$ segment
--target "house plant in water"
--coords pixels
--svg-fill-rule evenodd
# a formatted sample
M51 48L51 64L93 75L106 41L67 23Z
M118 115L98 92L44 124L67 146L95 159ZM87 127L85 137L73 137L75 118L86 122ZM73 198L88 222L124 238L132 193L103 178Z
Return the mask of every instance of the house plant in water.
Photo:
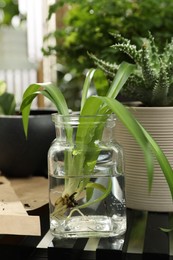
M81 101L81 110L77 113L71 113L59 88L50 83L37 84L33 84L28 87L24 93L21 108L25 133L27 136L28 118L31 104L34 98L40 93L51 100L57 108L58 114L53 115L57 135L51 146L48 154L49 174L50 218L50 229L54 236L61 238L66 237L90 237L92 236L105 237L109 236L116 237L123 234L126 229L125 204L123 186L123 160L121 147L116 143L112 137L112 132L114 124L114 113L120 119L137 141L141 148L144 154L148 172L149 188L151 188L152 180L153 164L152 155L154 153L162 168L171 190L173 192L172 170L165 156L156 143L130 113L123 104L116 100L116 96L127 80L133 69L133 65L122 63L119 68L115 77L106 95L104 96L93 95L88 97L88 91L92 78L94 74L94 70L89 70L84 83Z
M162 50L157 46L154 38L150 32L148 38L144 38L140 47L132 44L130 40L125 38L120 35L114 35L116 43L112 46L116 51L120 51L126 53L136 65L136 69L132 73L121 91L121 95L137 102L130 102L126 104L132 113L152 136L163 150L172 166L173 166L173 154L172 150L173 144L173 136L172 132L173 124L173 73L173 54L172 41L166 43ZM171 194L161 170L157 162L155 160L154 175L152 189L150 193L148 193L146 173L146 169L142 153L139 150L137 145L120 122L117 123L116 134L117 140L123 145L125 153L126 177L126 184L127 206L133 208L144 210L157 211L173 211L173 206ZM117 64L111 64L97 58L93 55L91 55L99 67L105 71L110 78L113 78L117 70ZM136 163L136 158L138 158L138 163Z

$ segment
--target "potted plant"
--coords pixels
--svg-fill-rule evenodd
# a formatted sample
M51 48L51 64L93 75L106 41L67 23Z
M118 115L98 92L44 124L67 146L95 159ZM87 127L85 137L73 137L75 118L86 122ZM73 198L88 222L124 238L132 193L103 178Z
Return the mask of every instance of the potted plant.
M50 228L53 234L58 237L75 237L98 236L117 236L125 232L124 221L124 203L121 199L123 195L123 191L121 185L121 181L118 181L118 176L122 177L123 171L118 162L123 158L118 154L123 154L118 144L115 144L112 138L109 139L112 131L110 128L106 136L109 140L102 139L105 123L112 125L113 119L107 121L107 117L115 113L116 115L135 138L140 146L144 154L148 172L149 188L151 190L153 167L153 163L152 156L155 155L159 163L170 186L170 190L173 191L172 169L164 154L157 144L133 116L125 106L115 99L124 85L132 71L134 66L127 63L121 63L109 90L105 96L92 95L88 97L88 91L94 71L89 69L83 88L81 103L81 108L77 117L70 112L65 99L58 87L50 83L37 84L33 84L28 87L24 93L21 108L23 119L23 124L26 136L28 127L30 108L33 100L38 94L42 94L53 102L57 109L58 114L53 116L55 123L57 136L50 149L48 155L49 174L50 214ZM102 207L102 212L95 218L100 204ZM117 209L117 203L120 211L115 213L112 212ZM107 218L108 211L112 215ZM75 126L75 131L73 128L73 123Z
M172 132L173 122L172 118L173 110L173 56L172 41L166 43L161 51L156 44L154 37L153 37L150 32L148 38L142 39L141 47L137 48L129 39L123 37L119 34L114 35L116 42L112 47L117 51L121 51L129 56L132 62L136 64L136 68L131 75L121 91L122 96L136 102L126 104L134 115L153 137L163 150L172 166L173 158L172 148L173 136ZM122 124L118 124L117 129L117 139L124 146L126 161L126 183L127 205L132 208L154 211L173 211L172 198L160 168L156 161L155 163L153 184L151 193L148 193L146 175L146 168L143 162L143 157L136 144L127 133ZM91 56L99 67L104 70L109 78L113 78L117 69L117 64L112 64L99 59L91 54ZM139 162L135 162L137 158Z
M53 125L50 114L55 110L52 109L32 109L30 117L30 122L28 134L28 138L27 141L23 132L22 119L20 112L17 110L16 105L15 98L14 94L6 92L7 87L5 82L1 80L0 85L0 148L1 152L0 157L0 173L8 177L20 177L39 176L43 176L47 177L47 152L49 148L50 144L55 137L54 125Z
M75 97L76 101L73 105L73 109L79 109L81 88L83 80L82 76L86 68L89 68L94 66L93 60L86 55L87 51L96 55L103 59L107 58L110 61L114 62L120 60L122 54L117 53L115 57L110 47L114 42L114 37L109 33L112 32L120 33L127 38L131 37L134 42L138 42L138 37L147 37L147 30L150 30L160 44L160 46L173 35L173 28L169 25L172 23L173 7L172 1L168 0L153 1L153 0L138 1L120 0L111 0L107 1L103 0L84 1L78 0L59 0L49 6L49 19L55 14L57 18L57 23L56 30L51 32L44 37L45 45L44 43L43 54L46 56L52 55L57 57L57 61L65 67L65 75L58 63L57 67L57 79L58 85L62 84L62 91L63 89L67 101L72 109L71 95L70 92L75 93ZM70 74L71 74L71 78L70 82L66 80ZM128 57L124 55L124 60Z

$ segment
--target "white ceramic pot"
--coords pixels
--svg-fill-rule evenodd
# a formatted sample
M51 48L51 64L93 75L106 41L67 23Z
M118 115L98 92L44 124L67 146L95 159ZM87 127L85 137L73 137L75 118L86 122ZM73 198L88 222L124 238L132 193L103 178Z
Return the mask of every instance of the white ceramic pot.
M148 187L148 182L146 166L143 154L135 140L131 136L120 122L117 122L116 133L116 137L117 141L121 144L124 150L125 160L125 183L126 203L127 207L135 209L151 211L166 212L173 212L173 203L169 189L163 173L158 163L155 160L154 175L152 189L149 194ZM171 165L173 166L173 107L130 107L130 109L138 120L153 137L157 142L163 150L167 157Z

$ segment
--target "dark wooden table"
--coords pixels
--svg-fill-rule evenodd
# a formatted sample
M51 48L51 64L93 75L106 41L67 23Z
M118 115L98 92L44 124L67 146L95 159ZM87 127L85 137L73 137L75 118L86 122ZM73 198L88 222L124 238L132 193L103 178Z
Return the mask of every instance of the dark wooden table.
M30 260L44 260L48 259L53 260L57 259L78 260L85 260L110 259L108 260L117 259L130 260L151 259L152 257L156 259L166 259L173 260L173 232L166 233L161 230L161 227L166 228L173 226L173 213L166 213L144 212L128 209L127 210L127 215L128 225L126 234L122 237L117 239L110 238L104 239L91 238L87 239L76 239L58 240L52 237L49 231L48 205L44 205L38 209L28 212L32 215L40 215L41 221L41 236L27 236L5 235L0 235L0 259L5 260L15 259Z

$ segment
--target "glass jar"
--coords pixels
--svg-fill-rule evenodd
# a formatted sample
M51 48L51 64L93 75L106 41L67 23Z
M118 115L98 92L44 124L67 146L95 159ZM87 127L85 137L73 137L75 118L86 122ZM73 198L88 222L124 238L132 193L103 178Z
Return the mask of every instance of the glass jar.
M48 167L49 189L50 230L56 238L63 238L100 237L117 237L122 235L126 230L126 210L124 188L124 167L123 152L121 146L113 139L116 118L113 115L109 116L105 115L87 116L80 116L76 113L73 113L69 116L64 116L57 114L52 114L52 119L55 124L56 134L56 138L53 142L48 152Z

